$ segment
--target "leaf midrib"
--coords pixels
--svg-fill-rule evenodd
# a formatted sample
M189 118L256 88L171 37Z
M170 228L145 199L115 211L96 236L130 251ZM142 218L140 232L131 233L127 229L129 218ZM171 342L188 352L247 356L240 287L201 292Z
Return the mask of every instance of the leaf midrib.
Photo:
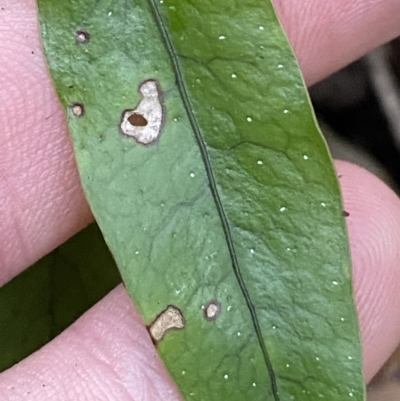
M176 53L167 29L164 24L158 6L154 0L149 0L154 16L172 63L178 88L180 94L192 128L201 153L210 187L222 225L232 263L233 270L244 297L252 319L253 324L268 372L271 384L272 391L275 401L280 401L276 380L276 376L262 334L257 314L241 272L236 253L228 220L226 215L220 198L210 160L205 143L201 134L201 131L192 109L186 87L183 81L183 77Z

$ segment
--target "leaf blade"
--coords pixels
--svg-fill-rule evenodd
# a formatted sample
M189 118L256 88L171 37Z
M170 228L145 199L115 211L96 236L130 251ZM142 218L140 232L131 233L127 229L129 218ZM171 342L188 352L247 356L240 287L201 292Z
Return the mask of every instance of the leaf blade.
M204 164L210 188L222 226L231 259L233 271L242 293L251 317L254 329L268 373L270 380L271 392L275 401L279 401L279 398L275 374L263 337L256 310L248 290L240 268L234 245L230 226L221 201L211 162L208 153L207 146L202 136L201 129L195 116L189 98L184 81L178 58L172 42L155 1L150 0L156 20L161 32L172 62L176 74L179 91L189 118L191 126L194 132Z
M327 308L327 300L341 306L341 296L350 297L349 258L340 206L340 196L328 153L315 125L296 65L272 9L249 0L233 5L229 3L164 1L161 10L155 1L123 2L117 7L105 1L77 6L58 3L58 14L70 17L55 35L60 44L46 37L51 18L45 0L40 0L45 48L60 97L66 108L77 100L86 106L83 119L69 118L83 184L93 210L122 272L127 289L134 298L148 325L170 304L183 312L186 322L185 330L169 332L157 347L184 395L196 399L311 399L327 393L332 401L352 394L357 400L363 397L362 377L354 366L360 363L360 351L355 341L357 330L352 302L339 309ZM117 127L122 110L132 108L141 101L131 88L153 78L159 85L167 120L156 144L146 147L119 135ZM83 27L90 32L90 42L85 49L72 43L68 33ZM342 271L347 275L337 294L325 282L329 273L335 278ZM204 308L212 302L221 306L220 314L212 323L204 318ZM347 329L336 341L337 331L324 319L326 314ZM73 68L55 56L63 47L68 49ZM327 258L322 256L319 247L332 239L336 238ZM338 356L328 353L332 341L345 346ZM335 370L330 365L340 357L352 357ZM351 376L357 391L336 379ZM274 86L267 77L269 73L278 84ZM319 379L310 378L309 371L318 374ZM134 50L128 38L135 38ZM154 30L157 21L160 33ZM272 135L265 135L266 126Z

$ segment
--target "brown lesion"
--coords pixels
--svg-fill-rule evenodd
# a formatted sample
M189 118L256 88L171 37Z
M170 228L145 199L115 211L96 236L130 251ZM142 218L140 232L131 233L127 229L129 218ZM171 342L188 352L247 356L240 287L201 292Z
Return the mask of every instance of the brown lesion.
M156 343L162 340L168 331L172 330L176 330L184 328L186 323L183 315L181 311L177 307L170 305L165 310L161 312L149 327L149 332L155 344Z
M74 116L79 118L84 116L85 112L85 109L83 104L82 103L74 102L69 107L71 111Z
M148 123L147 119L142 115L138 113L133 113L132 115L128 117L128 119L129 123L133 125L133 126L142 127L146 126Z
M204 310L204 316L207 321L215 321L220 314L221 312L221 305L219 301L215 300L211 300L205 305Z
M150 79L141 83L139 87L139 91L141 98L139 102L134 109L127 109L123 111L120 124L120 132L126 136L133 137L139 144L148 145L157 141L162 130L164 119L164 109L163 109L161 92L157 80Z
M77 32L76 30L75 37L78 44L84 44L88 43L90 39L90 35L87 31L83 30L78 30Z

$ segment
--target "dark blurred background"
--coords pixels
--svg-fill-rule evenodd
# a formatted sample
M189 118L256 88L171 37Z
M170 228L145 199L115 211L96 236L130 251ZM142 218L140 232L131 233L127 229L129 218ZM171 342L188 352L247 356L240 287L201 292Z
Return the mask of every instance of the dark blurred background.
M400 60L400 37L390 43L377 49L371 53L321 82L311 87L310 93L318 118L334 157L351 161L359 164L378 175L391 185L396 191L400 191Z

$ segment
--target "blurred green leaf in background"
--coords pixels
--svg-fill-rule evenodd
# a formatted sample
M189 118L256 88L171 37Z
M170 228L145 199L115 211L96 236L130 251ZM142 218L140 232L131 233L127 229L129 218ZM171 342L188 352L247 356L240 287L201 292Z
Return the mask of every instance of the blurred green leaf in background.
M7 369L44 345L71 324L83 313L98 301L121 281L114 261L107 247L97 226L92 224L8 283L0 288L0 371Z

